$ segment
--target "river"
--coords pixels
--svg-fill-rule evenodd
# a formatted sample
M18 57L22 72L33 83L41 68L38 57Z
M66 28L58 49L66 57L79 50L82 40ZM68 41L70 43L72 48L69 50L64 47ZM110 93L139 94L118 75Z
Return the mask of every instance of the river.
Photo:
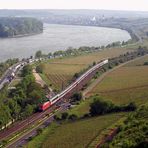
M131 38L128 32L123 30L113 28L95 27L83 26L63 25L48 24L44 24L44 32L41 34L36 35L17 38L14 38L0 39L0 61L3 61L9 58L21 58L28 57L35 54L36 51L41 50L45 53L54 52L52 51L60 50L64 50L68 48L69 47L77 47L75 48L82 46L97 46L106 45L113 42L118 41L126 41L130 39Z

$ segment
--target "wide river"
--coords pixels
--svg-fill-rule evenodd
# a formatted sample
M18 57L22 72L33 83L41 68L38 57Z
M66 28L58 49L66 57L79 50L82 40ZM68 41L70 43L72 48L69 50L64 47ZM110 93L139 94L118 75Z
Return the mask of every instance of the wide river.
M34 55L36 51L41 50L45 53L54 52L52 51L60 50L64 50L68 48L69 47L92 46L97 46L106 45L113 42L118 41L126 41L130 39L131 38L128 32L123 30L110 28L95 27L83 26L62 25L49 24L45 24L44 27L44 33L32 36L17 38L0 39L0 61L7 60L5 59L17 57L18 58L29 57L30 55Z

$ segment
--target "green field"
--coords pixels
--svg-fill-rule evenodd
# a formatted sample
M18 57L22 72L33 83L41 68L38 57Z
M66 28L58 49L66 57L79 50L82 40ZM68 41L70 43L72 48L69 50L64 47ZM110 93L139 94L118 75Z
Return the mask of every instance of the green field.
M93 53L85 54L77 56L53 59L51 59L47 62L44 63L44 67L42 77L49 85L52 84L54 89L55 87L57 90L61 90L62 86L66 87L72 78L74 74L79 72L86 68L90 65L95 61L98 62L101 60L106 58L119 56L119 55L127 52L132 50L121 48L117 48L113 49L107 49Z
M64 123L66 124L59 125L55 128L49 126L40 136L35 137L35 139L29 143L28 148L36 147L37 148L41 147L46 148L50 148L48 147L55 148L82 148L90 145L93 140L105 129L116 122L125 115L124 113L120 113L118 114L110 114L108 115L91 118L69 123Z
M105 130L124 116L126 114L120 113L118 114L111 114L103 116L76 121L72 123L64 123L60 125L53 125L45 129L41 135L37 136L34 140L30 142L28 146L29 148L34 147L58 147L62 148L85 147L90 145L95 139L97 137ZM136 60L134 63L132 62L114 71L104 79L101 84L94 89L91 94L102 92L100 94L106 99L111 100L115 103L121 104L128 103L136 98L136 102L141 103L145 103L148 95L147 88L142 85L147 85L148 79L145 74L148 72L148 67L142 66L144 62L147 61L148 57L144 57L144 59ZM88 55L82 55L77 57L58 59L54 59L50 60L44 64L44 73L50 82L54 83L54 85L61 80L54 82L56 78L55 78L50 75L58 76L66 82L71 79L74 73L80 71L86 67L94 61L101 60L100 53L102 52L97 52L99 53L95 53ZM75 114L80 117L89 112L89 106L93 99L88 99L83 101L78 105L68 111L69 114ZM109 56L105 51L101 51L105 53L102 58ZM139 87L134 89L134 92L132 87ZM140 64L141 66L136 66ZM129 88L130 85L131 91ZM64 80L64 76L66 77ZM121 51L124 52L126 51Z
M89 113L89 106L92 101L93 103L93 100L92 99L88 99L84 101L83 101L78 105L68 111L70 115L71 114L75 114L79 117L81 117L85 114Z
M145 103L147 100L148 102L148 76L147 78L148 70L148 66L143 66L144 62L147 61L148 61L148 56L146 56L144 57L136 60L129 63L124 66L119 68L112 72L104 78L104 80L92 90L88 95L99 94L105 99L113 101L115 103L119 104L123 104L133 101L137 102L138 104Z

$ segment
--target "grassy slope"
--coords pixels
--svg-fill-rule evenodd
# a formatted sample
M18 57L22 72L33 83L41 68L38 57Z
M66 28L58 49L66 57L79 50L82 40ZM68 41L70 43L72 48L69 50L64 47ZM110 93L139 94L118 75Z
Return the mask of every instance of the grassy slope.
M79 117L81 117L85 114L89 113L89 107L90 103L94 100L90 99L88 99L86 100L81 102L80 104L69 110L69 114L75 114Z
M131 114L130 118L127 119L125 123L121 126L120 131L113 140L109 147L119 148L128 147L142 147L140 148L145 147L139 144L141 144L142 143L147 141L147 147L148 145L148 127L148 106L142 106L139 110ZM146 144L145 146L146 147Z
M48 148L49 146L52 148L56 147L56 148L60 147L61 148L82 148L88 146L96 137L101 132L109 126L114 123L122 117L125 115L122 113L119 114L111 114L103 116L77 121L76 122L63 124L57 127L56 129L52 130L53 129L53 125L52 127L48 127L40 136L36 137L33 141L29 143L28 148L37 147L41 147L41 141L43 142L42 147L44 148Z
M145 102L148 101L148 79L147 75L148 71L148 66L142 66L145 61L148 61L148 56L147 56L142 59L139 59L126 65L125 66L118 69L109 74L103 81L90 92L91 95L98 93L104 97L106 99L111 100L115 103L120 104L128 103L130 101L135 101L140 104Z
M52 131L53 127L50 127L45 130L44 133L37 137L30 143L29 142L29 147L41 147L41 142L44 142L43 147L58 147L62 148L71 147L84 147L89 144L95 140L95 137L99 135L101 133L112 124L113 124L124 116L123 113L119 113L121 114L112 114L104 116L102 116L90 119L80 120L82 121L77 121L73 123L67 123L59 126L55 129L53 130ZM87 63L87 56L89 55L83 55L81 60L79 59L80 57L69 58L65 59L56 59L51 61L56 65L64 65L69 66L68 63L70 64L79 65L85 65L84 63L88 64ZM73 113L79 115L77 116L82 116L89 111L89 103L93 100L85 100L87 101L83 102L79 105L69 111L70 115L71 114ZM111 99L110 96L108 96L112 94L106 95L107 93L103 94L103 96L112 100L117 103L126 103L130 101L129 96L129 92L123 95L123 92L120 94L118 94L117 91ZM136 90L133 94L132 98L139 94L141 97L141 92L143 96L144 91L142 90ZM95 60L94 56L95 58L96 56L96 60L98 55L94 54L92 59L89 57L90 58L89 62L91 62ZM130 64L122 68L127 68L133 66L135 67L135 64L133 65ZM123 96L123 100L119 99L119 95ZM117 97L116 99L115 95L117 92ZM140 60L138 63L139 65L139 62L144 63ZM125 88L126 83L123 83ZM140 97L139 101L141 102L141 98ZM147 96L147 94L145 91L145 95ZM127 97L129 99L124 99ZM57 62L61 61L60 62L60 63ZM137 92L137 94L134 93ZM122 72L121 75L122 77Z

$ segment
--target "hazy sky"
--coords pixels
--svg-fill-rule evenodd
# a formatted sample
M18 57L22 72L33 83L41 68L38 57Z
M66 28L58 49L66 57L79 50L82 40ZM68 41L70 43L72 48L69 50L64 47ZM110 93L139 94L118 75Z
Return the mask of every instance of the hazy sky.
M148 11L148 0L0 0L0 9L101 9L120 10L135 10L144 11Z

